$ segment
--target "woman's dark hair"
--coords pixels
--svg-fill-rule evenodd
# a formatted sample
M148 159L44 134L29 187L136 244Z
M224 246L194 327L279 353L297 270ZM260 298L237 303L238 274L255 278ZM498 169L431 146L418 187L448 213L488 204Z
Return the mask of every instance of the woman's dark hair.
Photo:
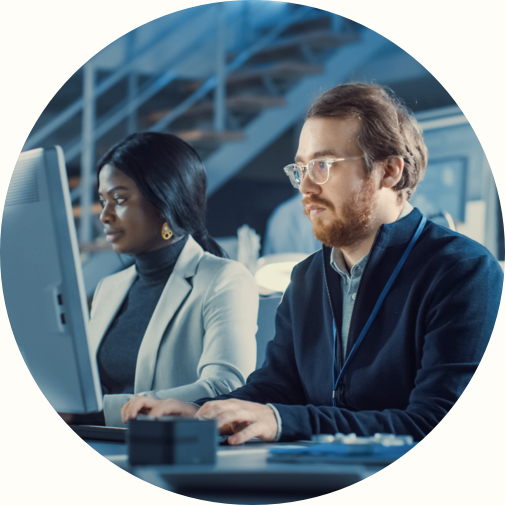
M221 248L208 234L205 224L206 202L206 172L202 161L196 151L184 141L171 134L152 132L132 134L116 144L99 160L97 168L97 178L105 165L111 165L133 179L142 194L159 213L173 231L175 237L191 234L204 250L223 258L227 255Z
M400 194L405 192L408 200L412 197L419 182L423 179L428 159L428 153L419 124L405 104L388 88L373 84L359 83L352 83L339 86L325 92L315 99L307 113L306 118L335 118L344 119L356 116L361 122L361 129L357 141L365 159L368 170L371 172L375 162L382 161L393 155L402 157L405 163L402 176L394 189Z

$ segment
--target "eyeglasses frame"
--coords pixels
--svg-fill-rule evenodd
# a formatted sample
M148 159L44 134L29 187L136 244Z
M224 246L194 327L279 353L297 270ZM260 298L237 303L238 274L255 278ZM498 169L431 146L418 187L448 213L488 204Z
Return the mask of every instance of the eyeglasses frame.
M330 170L334 163L346 161L351 161L363 158L363 155L359 156L344 158L318 158L311 160L306 164L304 165L297 163L293 163L286 166L283 169L293 186L297 189L300 187L301 183L305 177L307 172L308 172L311 179L315 184L322 185L328 182L330 174ZM319 182L315 181L313 177L309 168L309 165L313 164L318 161L323 161L327 163L331 163L328 172L327 179L323 182ZM300 167L302 176L300 183L296 187L289 175L289 167L294 165Z

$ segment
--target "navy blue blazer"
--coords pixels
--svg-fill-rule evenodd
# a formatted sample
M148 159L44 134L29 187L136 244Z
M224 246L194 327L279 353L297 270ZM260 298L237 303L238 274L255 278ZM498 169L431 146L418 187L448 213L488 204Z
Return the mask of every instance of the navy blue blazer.
M324 247L294 268L290 284L284 295L276 315L276 335L268 345L264 366L250 375L245 386L229 394L213 399L236 398L262 403L273 403L282 419L281 440L309 439L313 434L342 432L370 436L378 432L412 436L419 441L438 424L463 392L480 362L492 332L497 315L503 283L503 270L487 249L466 237L428 221L357 352L347 367L336 393L336 406L332 406L333 320L337 328L335 366L335 377L342 367L345 358L340 351L340 330L342 322L342 295L339 276L329 265L330 248ZM411 239L422 217L416 209L397 222L379 227L358 291L349 330L348 353L353 347L382 290Z

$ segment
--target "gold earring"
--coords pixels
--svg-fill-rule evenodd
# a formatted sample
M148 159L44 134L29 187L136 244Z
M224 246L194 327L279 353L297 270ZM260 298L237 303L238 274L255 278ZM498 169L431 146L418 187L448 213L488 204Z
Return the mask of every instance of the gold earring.
M165 222L162 227L162 229L161 233L164 240L168 240L173 236L173 232L169 227L167 222Z

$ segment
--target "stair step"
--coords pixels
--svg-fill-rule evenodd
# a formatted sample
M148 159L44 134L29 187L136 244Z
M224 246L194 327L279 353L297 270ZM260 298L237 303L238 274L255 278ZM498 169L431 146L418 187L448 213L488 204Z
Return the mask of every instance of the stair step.
M213 147L225 142L245 140L245 134L240 131L218 131L207 129L198 129L196 130L192 130L177 132L176 135L190 144L194 146L205 147Z
M350 43L359 41L359 34L355 32L340 33L327 30L318 30L282 38L277 42L266 47L254 55L254 58L269 55L288 50L290 51L305 44L316 50L320 50L328 48L335 48Z
M260 112L264 109L270 107L279 107L285 105L285 99L282 97L276 97L261 95L240 95L226 98L226 108L233 111L242 112ZM196 105L186 111L181 117L212 114L214 110L214 101L207 100ZM164 117L171 110L162 110L151 114L146 118L151 122L155 123Z
M324 65L314 64L292 61L279 61L281 62L267 63L237 71L227 76L227 85L237 85L261 79L265 77L270 77L278 79L299 79L306 76L322 73L324 72ZM192 81L187 83L188 90L194 91L200 87L204 81Z
M238 84L243 82L260 78L269 77L287 79L298 79L306 76L324 72L324 65L320 65L291 61L280 61L282 62L269 63L238 71L229 75L227 79L227 84Z

